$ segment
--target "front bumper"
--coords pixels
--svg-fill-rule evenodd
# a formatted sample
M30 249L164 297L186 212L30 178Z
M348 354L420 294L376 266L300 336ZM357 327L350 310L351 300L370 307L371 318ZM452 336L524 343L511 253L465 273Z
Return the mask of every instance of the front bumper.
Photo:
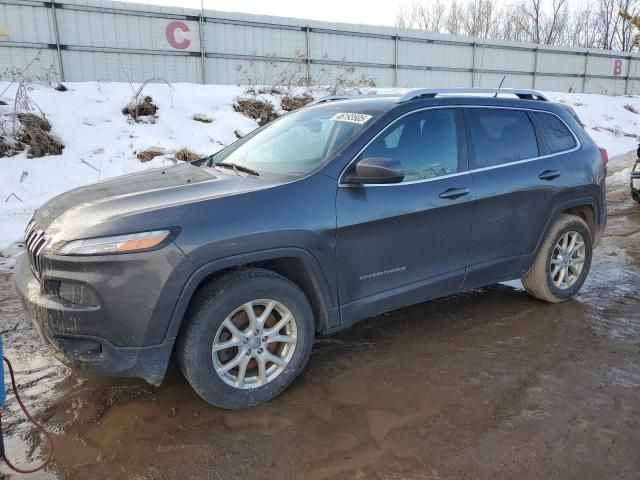
M56 357L64 363L86 372L142 378L157 386L164 377L175 339L166 335L172 311L183 284L193 267L176 246L170 245L161 251L98 259L76 257L47 259L41 282L34 276L26 253L18 256L14 272L14 282L22 305L32 319L40 336ZM58 296L53 287L60 281L80 282L95 292L96 304L88 305L72 303Z

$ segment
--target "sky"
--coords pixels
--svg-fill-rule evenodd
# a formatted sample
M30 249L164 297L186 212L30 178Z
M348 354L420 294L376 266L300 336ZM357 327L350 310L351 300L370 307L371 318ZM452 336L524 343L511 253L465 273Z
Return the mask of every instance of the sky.
M399 6L407 2L401 1L360 0L211 0L204 0L204 9L293 17L338 22L359 23L392 26ZM130 0L135 3L140 3L193 8L200 9L200 0Z

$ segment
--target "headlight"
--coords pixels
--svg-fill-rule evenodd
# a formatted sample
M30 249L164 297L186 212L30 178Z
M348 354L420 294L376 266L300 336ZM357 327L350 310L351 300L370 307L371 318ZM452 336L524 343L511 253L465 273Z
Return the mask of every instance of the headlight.
M92 238L72 241L65 244L58 252L59 255L104 255L111 254L130 253L150 250L163 243L172 232L169 230L154 231L106 237Z

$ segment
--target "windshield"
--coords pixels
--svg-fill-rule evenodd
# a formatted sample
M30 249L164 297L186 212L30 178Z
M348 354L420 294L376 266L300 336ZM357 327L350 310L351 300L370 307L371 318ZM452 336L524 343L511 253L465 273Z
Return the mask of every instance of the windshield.
M374 112L351 112L334 108L316 109L311 108L291 113L261 128L213 156L209 164L223 163L231 164L258 172L298 177L310 173L328 161L353 138L374 121Z

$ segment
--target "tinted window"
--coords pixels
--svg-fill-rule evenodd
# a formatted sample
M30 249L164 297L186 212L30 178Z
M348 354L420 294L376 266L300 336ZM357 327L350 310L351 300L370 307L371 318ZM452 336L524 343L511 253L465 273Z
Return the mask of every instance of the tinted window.
M456 123L454 109L435 109L409 115L394 123L371 143L358 158L377 157L390 158L400 161L405 169L405 182L425 179L458 172L458 152Z
M539 124L551 153L555 153L572 149L576 144L574 137L569 130L561 120L553 115L539 112L535 112L534 114Z
M519 110L470 108L468 110L475 153L475 164L471 168L479 168L502 164L535 157L539 155L534 127L525 111Z

